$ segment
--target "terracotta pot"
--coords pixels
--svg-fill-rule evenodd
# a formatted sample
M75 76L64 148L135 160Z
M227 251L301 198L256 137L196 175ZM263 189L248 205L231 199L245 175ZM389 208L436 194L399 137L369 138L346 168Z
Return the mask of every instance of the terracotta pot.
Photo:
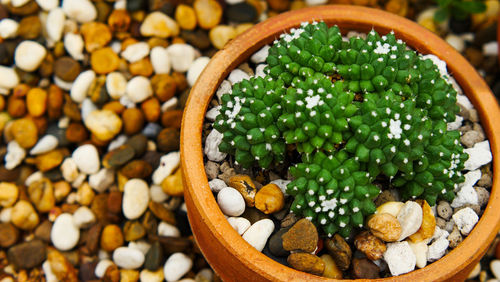
M214 56L192 89L185 109L182 123L181 144L182 165L185 184L185 198L189 218L194 235L205 257L221 278L228 281L297 281L310 280L317 281L326 279L289 268L269 258L252 247L231 227L221 212L209 187L204 168L202 141L202 126L208 105L219 85L235 67L247 60L251 55L264 45L272 42L277 36L293 27L298 27L301 22L314 20L323 20L329 25L337 25L344 31L353 30L367 33L373 28L380 33L387 33L394 30L396 36L418 51L425 54L435 54L447 62L448 68L479 112L482 125L489 139L494 159L494 180L489 202L482 217L470 235L456 248L444 257L426 267L391 279L401 281L416 281L463 280L483 255L497 233L500 226L500 190L500 131L498 127L500 123L500 109L490 89L469 63L455 50L436 35L413 22L401 17L378 10L351 6L324 6L294 11L279 15L257 25L236 38Z

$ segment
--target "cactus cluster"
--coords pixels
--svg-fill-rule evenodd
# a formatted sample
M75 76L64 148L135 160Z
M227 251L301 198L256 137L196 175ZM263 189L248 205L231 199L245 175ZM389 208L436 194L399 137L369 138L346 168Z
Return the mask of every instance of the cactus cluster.
M287 186L287 193L295 197L290 210L310 219L323 229L328 236L338 233L347 238L353 229L363 226L365 217L375 211L373 200L381 191L373 182L383 176L395 187L399 188L404 199L424 198L432 206L438 199L453 200L457 184L465 179L460 173L468 156L459 142L459 131L447 131L447 123L454 121L459 109L456 103L456 92L434 63L411 50L392 33L380 37L375 31L368 32L366 38L356 37L344 40L337 26L329 27L323 22L304 23L289 34L283 34L270 48L264 77L254 77L235 84L230 92L222 96L221 110L213 126L225 136L218 149L233 155L237 163L247 168L257 164L262 168L268 168L285 160L287 149L294 148L303 156L301 162L290 166L290 172L295 179Z

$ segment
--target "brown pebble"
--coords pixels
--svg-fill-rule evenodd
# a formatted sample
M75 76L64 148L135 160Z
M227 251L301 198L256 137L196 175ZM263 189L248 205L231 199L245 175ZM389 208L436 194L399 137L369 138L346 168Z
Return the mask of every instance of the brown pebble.
M57 85L53 84L52 83L49 87L48 91L47 104L47 109L48 117L51 119L57 119L61 116L62 112L62 108L64 100L64 96L62 91Z
M160 101L160 102L164 102L168 100L174 96L176 92L176 80L171 76L167 74L156 74L158 75L154 75L151 79L151 84L153 91L156 96Z
M89 135L88 132L83 124L78 122L73 122L75 123L70 123L66 130L66 139L70 142L75 143L79 143L84 141L87 140Z
M54 195L57 203L61 201L70 193L72 189L69 183L61 180L53 184L54 188Z
M21 147L26 148L30 148L35 145L38 140L38 130L35 123L32 119L28 118L23 118L14 121L12 125L11 132L14 138Z
M179 149L179 144L180 133L178 129L174 128L166 128L161 131L160 132L157 137L157 145L159 150L166 153Z
M75 80L78 75L79 75L81 70L80 65L77 61L72 58L68 56L64 56L59 58L55 61L54 68L55 75L61 79L65 81L71 82Z
M181 29L188 30L192 30L196 28L197 22L196 14L193 8L187 5L181 4L177 6L175 13L175 19L179 25Z
M133 160L126 165L121 169L121 173L126 177L130 179L133 178L145 178L151 175L152 171L152 168L149 163L148 163L143 160Z
M77 272L73 266L63 254L53 248L48 248L47 259L50 263L50 267L53 273L59 281L76 281L78 280L77 276Z
M38 225L34 232L35 237L45 242L49 243L51 239L50 238L51 231L52 227L52 222L48 221L50 220L45 220L39 225Z
M162 114L161 118L161 122L164 127L169 127L180 128L182 120L182 116L183 112L182 110L170 110L172 111L167 111Z
M158 100L158 99L153 97L145 101L141 104L141 109L144 115L146 120L149 122L155 122L159 119L161 112L161 106Z
M354 258L352 262L352 271L355 279L374 279L381 278L379 274L380 270L378 266L367 258Z
M14 118L18 118L23 117L26 113L27 109L25 100L21 98L17 98L14 96L10 96L8 99L7 107L7 111L10 116Z
M49 212L55 205L55 199L53 187L51 181L46 178L42 178L41 180L31 183L28 188L28 192L30 200L35 206L38 211L42 213Z
M42 29L41 22L38 16L34 15L34 16L23 17L19 23L19 27L16 34L24 39L36 39L40 34Z
M112 32L126 32L128 29L130 25L131 19L129 15L127 10L121 9L119 10L113 10L109 16L107 21L110 28Z
M134 76L141 76L148 77L152 75L153 73L153 67L151 63L149 58L146 57L138 61L129 64L128 66L130 74Z
M141 224L137 221L127 221L124 225L123 230L125 241L135 241L140 239L146 235L146 231L142 224Z
M39 73L41 77L46 78L50 78L50 76L52 76L54 72L54 65L55 61L54 56L52 53L47 53L47 54L43 60L39 67Z
M111 264L106 270L104 275L103 280L109 282L119 282L120 280L120 272L118 268L115 264Z
M109 100L109 96L106 89L106 77L105 75L101 75L94 79L89 88L86 95L90 96L91 101L95 104L99 106L103 105L105 103Z
M255 205L255 196L257 192L255 185L252 180L248 175L239 174L233 176L229 178L229 186L235 188L243 197L245 201L247 206L252 207L256 206Z
M37 226L39 222L39 218L37 213L31 204L31 203L25 200L19 200L14 206L12 210L11 221L14 225L23 230L32 230Z
M120 214L122 209L122 192L118 191L110 191L107 198L107 211L114 214Z
M307 253L293 253L288 256L287 261L290 265L292 267L295 269L313 274L318 275L322 275L325 268L325 264L322 259L314 255Z
M343 271L347 270L349 267L351 262L352 252L349 246L345 240L339 234L335 234L332 238L329 238L324 241L325 246L328 252L332 257L339 268Z
M59 149L53 150L49 152L38 155L35 160L35 163L38 169L42 172L48 172L48 171L57 167L61 164L64 158L67 154L67 149L65 148L63 149Z
M95 254L97 251L99 247L100 237L102 232L103 226L99 223L98 223L94 225L88 231L85 243L85 248L89 255Z
M199 26L204 29L210 29L216 26L220 21L222 16L223 10L220 4L215 0L196 0L193 5L194 9L196 13L196 16L199 22Z
M285 202L284 196L282 190L275 184L271 183L266 185L259 190L255 196L255 207L260 210L266 214L271 214L279 211L283 209Z
M402 231L401 226L397 218L390 214L386 213L379 214L375 214L369 219L367 224L372 234L386 242L393 242L398 240L400 236Z
M288 0L267 0L268 5L269 3L270 8L278 12L285 11L289 9L290 7L290 1Z
M63 113L71 119L71 120L76 121L82 121L81 114L78 104L73 101L69 95L65 95L64 98L65 101L63 105Z
M328 278L337 279L342 279L343 277L343 272L339 269L335 263L335 262L331 256L327 254L323 254L320 258L324 261L325 265L325 269L322 275L323 276Z
M88 22L90 23L85 23L81 26L80 31L84 38L85 48L88 52L92 52L105 46L111 41L112 35L107 25L99 22Z
M119 67L120 63L120 59L116 53L109 47L106 47L99 49L92 52L90 58L90 63L93 70L98 74L107 74L114 71Z
M302 251L310 253L314 252L317 247L319 238L318 233L316 228L312 222L307 219L301 219L292 226L289 231L282 235L283 243L283 248L288 251Z
M122 114L122 116L124 131L127 135L132 135L137 133L141 131L143 127L144 123L144 115L141 110L140 110L136 108L127 108Z
M102 109L111 111L118 115L121 115L124 111L126 108L118 101L112 101L105 104Z
M18 230L13 224L9 223L0 223L0 247L7 248L15 244L17 241L19 237L19 232Z
M176 172L168 176L162 181L161 186L163 191L167 194L171 196L182 196L183 194L184 188L182 180L182 170L177 168Z
M175 82L177 91L181 92L187 89L188 85L186 77L183 73L176 72L172 72L171 75Z
M386 245L380 239L373 235L368 231L363 231L355 237L354 241L355 247L366 255L368 259L373 260L377 260L381 258L386 250Z
M120 228L116 225L112 224L105 226L101 234L101 236L100 245L103 250L108 251L110 252L123 245L124 242L123 235Z
M148 205L149 209L155 216L161 220L171 224L176 225L176 221L174 213L166 208L163 204L152 201L150 201Z
M46 258L46 250L47 246L40 240L35 240L30 241L22 243L14 246L9 249L7 253L8 261L13 264L19 269L27 269L35 267L40 265Z

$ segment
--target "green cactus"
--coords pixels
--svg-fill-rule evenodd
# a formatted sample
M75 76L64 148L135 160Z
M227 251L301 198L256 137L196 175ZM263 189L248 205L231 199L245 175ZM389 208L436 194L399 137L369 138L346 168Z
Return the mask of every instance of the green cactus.
M220 113L213 126L225 136L218 149L234 155L236 162L246 168L256 165L266 169L285 160L288 143L302 155L302 161L289 168L294 180L287 186L287 193L295 197L291 211L311 220L329 236L338 233L348 238L353 229L361 227L367 215L375 211L373 200L381 191L373 184L376 178L385 177L392 186L399 187L403 199L423 198L432 206L439 199L454 200L456 184L464 181L461 171L468 157L459 141L459 131L447 131L447 122L453 122L459 109L456 103L456 93L434 63L411 50L392 33L380 37L375 31L368 32L366 38L354 37L344 41L337 26L329 28L324 22L304 23L289 34L283 34L270 48L264 78L250 78L234 85L231 92L223 96Z

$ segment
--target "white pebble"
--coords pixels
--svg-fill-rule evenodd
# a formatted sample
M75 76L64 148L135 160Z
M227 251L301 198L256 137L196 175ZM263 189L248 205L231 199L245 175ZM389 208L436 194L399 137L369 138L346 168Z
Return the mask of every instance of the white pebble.
M99 156L98 152L94 145L90 144L87 144L80 146L73 152L72 157L76 164L79 170L80 171L86 174L93 174L98 172L100 167L100 163Z
M250 226L242 236L244 240L248 242L248 243L259 251L262 251L269 237L273 231L275 227L273 221L269 219L263 219L256 222Z
M266 59L269 53L270 46L268 45L266 45L263 47L258 51L252 55L250 59L252 63L258 64L266 62Z
M397 276L414 270L416 265L416 257L408 243L409 242L403 241L404 242L399 242L387 244L387 249L384 255L384 259L387 263L390 271L393 276Z
M486 56L498 56L498 42L496 41L492 41L487 43L482 46L483 54Z
M476 277L480 274L481 270L481 264L478 262L467 278L468 279L472 279ZM491 264L490 265L491 267Z
M170 282L171 281L176 281L183 277L192 267L193 263L192 259L183 253L178 252L171 255L167 260L164 266L164 274L166 281Z
M191 45L185 44L174 44L167 47L167 51L169 55L172 68L178 72L185 72L188 70L195 58L195 49Z
M472 148L465 149L464 152L469 155L469 159L465 163L465 170L475 170L488 163L492 161L492 156L488 140L476 143Z
M84 42L82 37L80 34L76 33L66 33L64 36L64 46L66 50L73 59L78 60L82 60L84 59L83 50L84 46Z
M43 45L39 44L40 43L33 41L27 40L20 43L15 50L15 54L14 54L16 66L25 71L30 72L36 70L41 63L45 57L47 52Z
M266 76L266 72L265 74L264 69L269 65L265 64L261 64L257 65L255 72L255 76L258 77L264 78Z
M13 169L17 166L22 162L26 155L26 153L25 149L20 146L15 140L8 142L7 148L7 152L5 156L5 168L9 170Z
M241 194L235 189L230 187L226 187L219 191L217 195L217 202L220 208L225 215L232 216L240 216L245 210L245 202Z
M150 188L150 196L151 200L158 203L162 203L163 202L169 198L169 195L164 192L160 185L152 185Z
M205 116L206 119L211 122L214 122L216 118L220 113L221 105L214 107L207 111L206 115Z
M7 223L11 221L12 209L14 208L10 207L6 207L8 208L3 208L0 212L0 222L5 223Z
M407 201L403 206L397 216L398 220L401 225L401 233L400 238L397 240L400 241L413 234L419 229L422 223L423 213L421 206L415 202L411 201Z
M45 11L49 11L58 7L59 5L59 0L36 0L36 3Z
M161 112L165 112L176 108L178 103L178 98L176 97L172 97L161 105Z
M49 261L47 260L43 262L42 267L43 271L45 275L45 281L48 282L58 282L59 280L55 274L53 272Z
M111 98L115 99L119 99L120 98L126 93L127 81L123 74L119 72L111 72L113 73L109 73L106 77L106 89Z
M497 279L500 279L500 260L496 259L490 262L490 269L494 275Z
M61 79L54 75L53 77L54 81L54 82L57 86L63 90L68 91L70 91L72 88L74 82L68 82Z
M232 92L232 87L231 82L227 80L223 80L220 85L216 93L216 95L220 103L222 95L227 94Z
M127 247L118 247L113 253L113 260L118 267L125 269L136 269L140 267L144 263L145 257L143 253L139 250Z
M16 21L9 18L5 18L1 20L0 21L0 37L4 39L12 38L16 36L19 25Z
M42 180L42 179L44 176L42 172L40 171L36 171L28 176L25 181L25 186L29 186L33 183Z
M426 242L427 241L423 241L416 243L408 242L416 258L416 265L418 268L422 268L426 266L427 262L427 258L428 246Z
M208 183L211 190L213 192L217 193L224 188L228 187L224 181L220 179L213 179Z
M61 165L61 171L64 179L69 182L72 182L78 177L79 173L78 168L75 161L70 157L64 160Z
M51 135L46 135L39 139L38 141L35 145L30 151L31 156L32 155L36 155L45 153L57 148L58 144L58 140L55 136Z
M271 183L277 185L285 196L289 195L286 192L287 186L291 181L292 180L277 179L270 182Z
M68 17L73 19L81 23L91 22L91 21L95 20L97 16L97 12L95 7L90 0L63 0L62 8L65 13Z
M85 206L80 206L73 214L73 221L76 227L79 228L86 228L91 226L96 220L96 218L94 214L89 208Z
M462 235L466 236L471 232L475 225L478 221L478 216L470 207L466 207L466 208L460 210L455 213L452 217L455 223Z
M147 184L144 180L140 179L130 179L125 183L124 188L122 208L124 216L128 219L136 219L140 217L144 213L148 206L149 200L149 188Z
M462 116L456 115L455 121L447 123L447 129L448 131L457 130L462 126L462 123L464 118Z
M435 261L441 258L445 253L448 248L449 244L449 242L445 236L441 236L441 237L437 239L428 247L427 258L428 261L431 262Z
M235 69L229 74L228 79L233 85L244 80L248 80L250 77L247 73L240 69Z
M232 5L245 2L245 0L225 0L226 3L230 5Z
M108 267L109 267L115 264L110 260L108 259L103 259L98 262L95 268L94 274L95 274L97 278L103 278Z
M153 93L153 92L149 79L143 76L137 76L128 81L126 88L126 92L127 96L132 102L137 103L143 102L145 100L150 97Z
M87 93L89 88L94 80L96 76L95 72L92 70L88 70L79 74L78 76L73 83L70 93L72 100L78 103L82 103L87 96Z
M227 219L229 223L238 233L238 234L242 235L251 225L250 221L248 219L241 217L229 217Z
M157 185L160 185L164 179L168 176L179 166L180 162L180 153L178 152L171 152L161 157L160 161L160 165L158 167L154 172L152 176L153 183Z
M150 54L150 58L153 69L156 74L166 74L170 73L171 67L170 58L167 49L160 46L155 46L157 47L152 48Z
M60 41L62 36L65 22L65 15L62 9L60 8L55 8L50 11L47 17L47 23L46 27L49 38L55 42L56 42Z
M144 254L145 256L149 250L151 246L147 241L143 240L139 240L137 241L133 241L129 242L128 246L129 248L138 250Z
M95 190L100 193L105 192L114 182L115 176L114 171L115 170L106 168L103 168L96 173L89 176L89 185Z
M449 44L459 52L463 52L465 48L465 44L464 40L460 37L456 35L452 34L448 34L450 35L446 36L445 41Z
M327 0L307 0L305 1L307 6L311 6L322 5L326 4L329 1Z
M17 74L13 68L8 67L0 65L0 88L7 89L11 89L18 85L19 83L19 78Z
M28 3L30 1L28 0L10 0L11 5L14 7L20 7Z
M127 135L125 134L120 134L111 141L108 146L108 151L111 151L119 147L124 144L128 139Z
M463 95L457 95L457 105L458 105L468 110L474 109L474 107L472 103L470 101L467 96Z
M85 121L90 114L92 112L98 109L98 107L94 104L90 98L85 98L82 103L81 106L81 116L83 121L85 122Z
M187 72L187 81L190 86L193 86L199 76L211 59L207 57L202 56L204 57L200 57L193 61Z
M459 191L456 193L456 197L454 199L451 204L452 207L455 208L461 207L468 204L475 205L479 204L478 203L478 196L476 191L473 187L473 186L466 185L461 187Z
M136 62L144 58L144 57L148 56L150 49L149 50L149 45L145 42L140 42L129 45L124 51L121 52L121 56L129 62L132 63Z
M140 33L145 37L155 36L156 37L166 38L171 36L175 36L179 34L179 27L176 21L165 14L159 11L155 11L147 15L140 27Z
M181 234L180 233L179 229L175 226L166 222L162 221L158 226L158 230L157 231L160 236L180 237Z
M75 247L78 242L80 236L80 232L78 227L74 223L72 214L67 213L63 213L57 217L52 227L51 232L51 242L58 250L62 251L66 251L70 250Z
M226 153L220 152L219 147L222 141L223 136L224 135L215 129L213 129L207 137L205 143L204 153L210 161L218 162L224 160L227 155Z

